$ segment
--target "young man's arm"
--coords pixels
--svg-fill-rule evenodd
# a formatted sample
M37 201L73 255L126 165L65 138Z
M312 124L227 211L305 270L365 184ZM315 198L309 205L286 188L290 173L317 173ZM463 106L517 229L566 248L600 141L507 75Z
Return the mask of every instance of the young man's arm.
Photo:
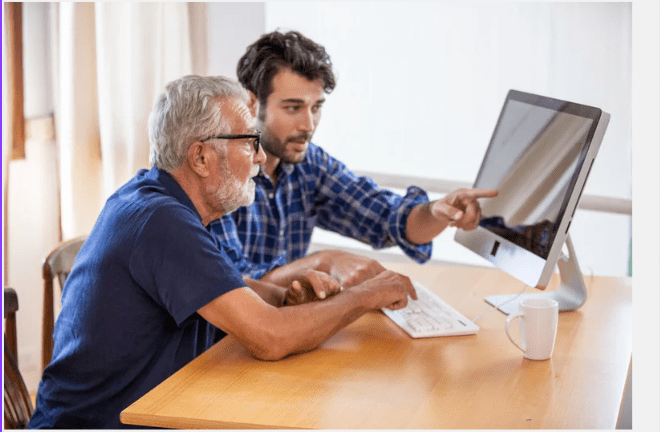
M290 287L294 280L307 280L306 272L311 269L328 274L344 288L348 288L374 277L386 269L375 260L362 256L338 250L324 250L296 260L284 266L278 267L263 276L261 280L283 286Z
M413 244L425 244L430 242L448 226L456 227L463 230L473 230L478 226L481 214L480 206L477 200L479 198L488 198L497 196L497 191L488 189L458 189L439 200L418 205L411 210L406 223L406 238Z
M335 333L367 312L385 307L396 309L406 306L408 297L417 298L409 278L390 271L384 271L377 276L350 289L341 292L323 301L312 302L294 306L277 308L266 302L254 291L248 287L236 289L220 296L198 310L199 314L209 322L237 339L254 357L265 360L277 360L291 354L308 351L317 347Z

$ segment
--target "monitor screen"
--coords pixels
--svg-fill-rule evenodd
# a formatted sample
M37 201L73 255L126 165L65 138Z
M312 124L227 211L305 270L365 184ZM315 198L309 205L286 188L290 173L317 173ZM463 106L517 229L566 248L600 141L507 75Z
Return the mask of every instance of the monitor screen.
M569 191L576 181L580 166L584 163L587 149L585 145L593 122L591 118L511 99L507 101L475 184L479 188L498 189L498 197L483 202L481 226L547 260L559 223L568 203Z

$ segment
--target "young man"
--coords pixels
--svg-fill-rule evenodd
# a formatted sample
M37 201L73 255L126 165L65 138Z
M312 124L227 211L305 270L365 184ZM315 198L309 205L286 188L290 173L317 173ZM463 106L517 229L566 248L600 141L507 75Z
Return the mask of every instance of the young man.
M373 279L342 293L338 284L322 273L310 272L287 289L260 281L244 280L208 229L208 222L254 200L254 176L265 158L248 104L248 96L238 83L225 78L186 76L169 84L154 105L149 121L152 170L142 170L108 199L63 288L61 312L55 326L53 359L43 372L30 428L121 428L120 412L209 347L212 342L229 333L257 359L272 360L312 349L364 313L384 307L405 307L408 295L417 298L408 279L393 272L383 272Z
M465 230L475 229L480 219L480 207L477 199L496 196L495 190L463 189L452 192L440 200L430 203L424 191L412 185L403 197L379 188L369 177L357 177L342 163L311 142L313 134L319 123L325 98L336 86L330 59L324 48L296 32L281 33L276 31L263 36L249 47L238 63L237 76L250 95L250 107L258 117L257 129L261 131L266 160L255 180L256 186L255 203L213 222L212 229L242 272L247 275L287 286L307 268L328 272L344 286L351 286L384 270L377 262L345 252L329 250L306 256L315 225L361 241L377 249L397 245L409 256L422 264L429 259L432 251L431 240L450 225Z

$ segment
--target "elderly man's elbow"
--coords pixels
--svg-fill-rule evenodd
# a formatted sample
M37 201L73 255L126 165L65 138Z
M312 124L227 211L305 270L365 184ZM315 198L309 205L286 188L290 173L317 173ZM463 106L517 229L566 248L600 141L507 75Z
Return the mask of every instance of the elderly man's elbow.
M247 348L251 355L256 359L268 361L276 361L284 358L293 352L293 350L287 342L287 339L278 337L274 335L270 335L255 343L251 344Z
M258 351L254 350L249 353L255 358L259 360L268 361L277 361L282 359L289 354L281 351L281 350L272 349L268 350L260 350Z

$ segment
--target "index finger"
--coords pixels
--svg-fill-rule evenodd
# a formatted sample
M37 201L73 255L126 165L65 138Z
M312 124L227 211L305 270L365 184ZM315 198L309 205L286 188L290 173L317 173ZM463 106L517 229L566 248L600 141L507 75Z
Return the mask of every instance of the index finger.
M468 196L472 198L487 198L494 197L498 195L498 191L495 189L493 189L471 188L473 189L467 189L463 191L463 194Z
M406 281L408 286L408 291L409 297L410 297L415 300L418 300L418 296L417 295L416 290L413 285L409 278L408 277Z
M307 276L309 282L313 290L318 298L322 300L326 298L325 285L323 281L320 276L316 273L312 271Z

